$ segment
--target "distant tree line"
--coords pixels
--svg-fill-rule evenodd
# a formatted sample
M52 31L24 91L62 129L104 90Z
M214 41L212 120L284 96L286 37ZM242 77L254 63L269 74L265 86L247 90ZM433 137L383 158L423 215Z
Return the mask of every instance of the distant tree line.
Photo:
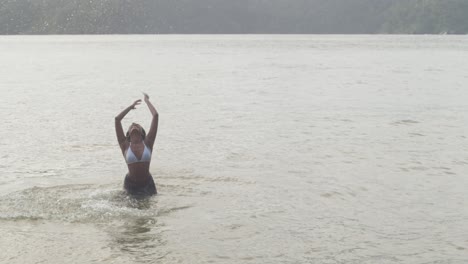
M226 33L260 33L365 34L381 33L406 34L468 34L468 0L0 0L0 34L154 34L175 33L181 34Z

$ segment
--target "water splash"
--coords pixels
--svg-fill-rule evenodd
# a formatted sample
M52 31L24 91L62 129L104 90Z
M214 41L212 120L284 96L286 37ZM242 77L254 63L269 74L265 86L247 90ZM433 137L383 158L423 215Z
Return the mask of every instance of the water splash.
M0 197L0 220L40 220L38 219L65 221L66 222L91 222L95 223L104 222L117 218L122 219L140 217L155 217L160 213L171 209L158 209L156 197L141 198L128 196L124 191L107 186L85 185L65 185L63 186L50 187L44 188L40 187L36 187L19 192Z

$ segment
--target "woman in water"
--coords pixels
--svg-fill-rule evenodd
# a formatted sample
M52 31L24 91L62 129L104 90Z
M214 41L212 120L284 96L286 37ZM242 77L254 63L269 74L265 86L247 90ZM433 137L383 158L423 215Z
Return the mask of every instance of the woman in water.
M133 123L129 128L126 134L124 134L121 121L131 110L141 103L141 99L137 100L131 105L121 112L115 119L115 126L117 138L119 144L123 155L126 161L128 168L128 172L125 178L124 185L125 190L130 194L153 195L157 193L153 178L149 171L152 151L156 136L158 127L158 113L155 108L149 100L149 96L144 93L144 100L153 116L150 129L147 135L145 131L139 124Z

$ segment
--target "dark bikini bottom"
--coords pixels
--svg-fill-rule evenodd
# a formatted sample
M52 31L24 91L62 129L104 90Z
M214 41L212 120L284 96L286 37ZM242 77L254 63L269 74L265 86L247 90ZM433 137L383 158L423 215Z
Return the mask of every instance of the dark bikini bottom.
M157 194L157 192L155 184L152 176L150 174L150 176L147 181L143 183L141 182L135 182L130 179L128 173L125 178L124 184L124 188L127 192L128 193L132 195L153 195Z

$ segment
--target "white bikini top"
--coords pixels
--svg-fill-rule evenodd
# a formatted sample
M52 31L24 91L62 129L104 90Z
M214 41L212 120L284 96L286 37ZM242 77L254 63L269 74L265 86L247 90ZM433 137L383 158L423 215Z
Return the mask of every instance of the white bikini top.
M144 146L144 151L142 155L140 160L138 159L131 149L130 145L126 152L125 159L126 157L126 163L129 164L140 162L150 162L151 158L151 152L147 146L143 142Z

